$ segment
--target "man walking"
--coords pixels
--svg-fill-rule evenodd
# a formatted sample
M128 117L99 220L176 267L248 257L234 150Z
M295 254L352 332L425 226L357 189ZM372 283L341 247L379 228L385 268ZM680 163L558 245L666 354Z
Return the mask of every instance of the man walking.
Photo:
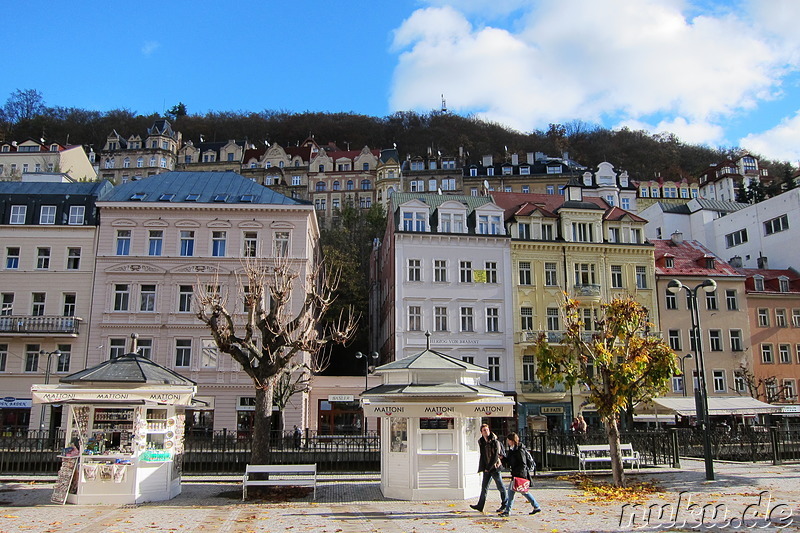
M480 455L478 471L483 473L481 489L478 503L470 507L482 513L485 504L489 484L491 480L494 480L496 486L501 495L501 505L497 512L505 510L506 502L506 493L500 473L502 453L501 444L494 433L493 434L487 424L482 424L480 430L482 436L478 440Z

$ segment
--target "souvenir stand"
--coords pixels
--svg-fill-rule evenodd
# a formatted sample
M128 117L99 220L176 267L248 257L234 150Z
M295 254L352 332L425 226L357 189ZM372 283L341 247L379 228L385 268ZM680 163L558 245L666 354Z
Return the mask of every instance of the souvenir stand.
M428 349L418 354L376 368L375 373L382 376L383 383L362 393L366 415L379 417L381 425L381 489L384 497L402 500L442 500L467 499L479 496L481 476L477 471L479 460L478 441L483 417L513 417L514 398L504 396L502 392L479 384L480 377L488 373L486 369L432 350Z
M180 494L183 451L184 410L196 393L196 383L137 354L127 354L63 378L59 384L33 385L31 390L34 403L58 403L69 407L65 447L62 456L62 464L52 498L53 502L83 504L137 504L142 502L168 500Z

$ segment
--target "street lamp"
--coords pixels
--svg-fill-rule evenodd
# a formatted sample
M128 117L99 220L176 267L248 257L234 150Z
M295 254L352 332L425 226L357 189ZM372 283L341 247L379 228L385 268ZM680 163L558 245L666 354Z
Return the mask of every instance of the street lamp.
M710 425L708 407L707 387L700 326L699 308L697 293L700 289L707 293L715 292L717 285L713 279L706 279L692 289L676 279L672 279L667 286L667 290L673 294L677 294L681 289L685 289L690 296L690 312L692 324L692 330L693 348L698 376L699 388L695 388L695 398L697 419L700 423L704 439L704 452L706 480L715 480L711 444Z
M62 352L57 349L48 353L44 350L40 350L39 354L43 356L43 355L47 355L47 361L45 371L45 377L44 384L49 384L50 377L51 361L53 355L56 355L59 360L62 356ZM46 404L43 403L41 407L40 424L40 430L44 430L45 414L45 410Z
M681 371L683 383L682 381L682 388L683 396L686 397L687 395L687 385L685 369L685 359L693 357L691 353L686 354L686 355L679 357L679 363Z
M379 354L377 352L373 352L367 355L360 352L356 352L355 356L357 360L364 359L365 367L365 384L364 391L368 390L368 378L370 371L370 361L377 362L379 358ZM363 430L365 436L367 433L367 419L365 411L363 395L362 397L362 408Z

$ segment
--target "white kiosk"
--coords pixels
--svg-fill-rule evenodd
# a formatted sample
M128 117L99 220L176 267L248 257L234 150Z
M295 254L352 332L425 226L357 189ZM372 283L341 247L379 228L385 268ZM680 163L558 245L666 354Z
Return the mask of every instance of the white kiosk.
M508 417L513 415L514 399L493 388L480 385L478 380L489 370L429 349L424 352L376 368L375 373L383 377L382 384L364 392L365 415L379 417L381 422L381 489L384 497L402 500L448 500L473 498L479 496L481 476L477 471L479 460L478 442L482 417Z
M51 501L58 503L95 504L136 504L144 502L168 500L180 494L183 451L184 407L190 405L196 392L196 386L194 382L137 354L126 354L61 379L59 384L33 385L31 389L34 403L57 403L69 406L65 447L61 466Z

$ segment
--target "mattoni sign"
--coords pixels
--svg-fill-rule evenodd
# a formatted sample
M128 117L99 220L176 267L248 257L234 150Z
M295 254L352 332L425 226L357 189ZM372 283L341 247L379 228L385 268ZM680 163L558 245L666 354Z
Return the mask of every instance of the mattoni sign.
M195 387L178 386L169 388L109 389L89 389L73 388L69 389L60 385L32 385L31 390L34 403L57 403L73 401L91 402L95 401L138 402L142 401L167 405L190 405L195 393Z
M383 417L388 416L430 418L435 417L464 417L468 418L491 417L508 417L513 415L513 399L507 402L499 401L491 402L455 403L434 403L430 404L422 403L382 403L371 403L365 406L365 415Z

